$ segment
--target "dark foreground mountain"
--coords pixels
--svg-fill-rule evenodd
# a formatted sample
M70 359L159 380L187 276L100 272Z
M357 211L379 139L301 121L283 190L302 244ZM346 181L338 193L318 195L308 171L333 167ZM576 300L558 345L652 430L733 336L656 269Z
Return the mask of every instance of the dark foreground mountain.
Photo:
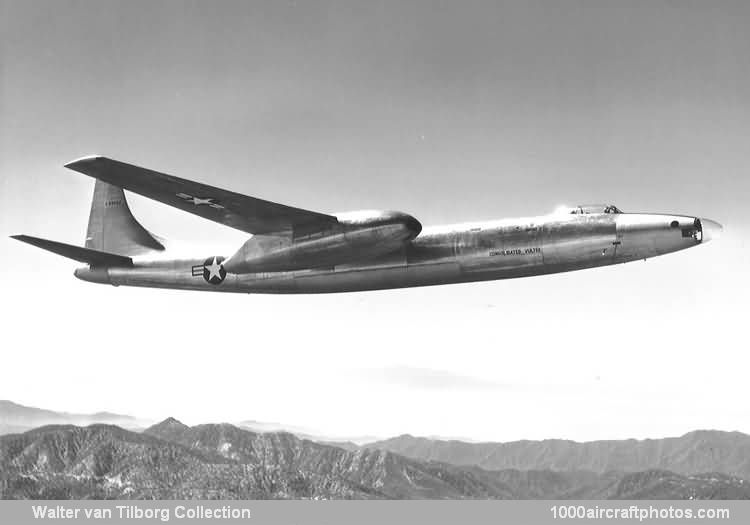
M667 470L685 475L698 472L719 472L744 478L750 478L750 436L739 432L706 431L690 432L680 437L659 439L630 440L608 440L585 442L553 439L538 441L519 441L503 443L471 443L423 438L406 435L364 445L368 448L385 450L423 461L438 461L460 466L475 465L488 470L509 469L567 471L575 469L603 473L610 471L636 472L652 469Z
M433 499L602 498L750 498L750 484L741 479L719 474L688 476L657 470L632 474L577 471L568 472L503 470L489 471L474 467L459 467L437 462L413 460L384 450L363 449L352 451L300 439L289 433L254 433L226 424L189 427L171 418L140 433L135 433L110 425L74 426L47 426L24 433L0 437L0 498L64 499L69 498L147 498L170 499L197 498L257 499L276 498L345 498L368 499L391 498Z
M7 400L0 400L0 435L23 432L45 425L68 424L83 426L98 423L117 425L124 428L133 429L143 428L140 421L131 416L102 412L91 414L79 414L60 412L21 405Z

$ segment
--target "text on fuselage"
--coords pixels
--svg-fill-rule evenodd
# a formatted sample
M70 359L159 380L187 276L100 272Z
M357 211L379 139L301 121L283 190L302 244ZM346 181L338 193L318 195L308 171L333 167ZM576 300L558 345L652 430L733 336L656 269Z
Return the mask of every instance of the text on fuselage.
M541 253L542 251L541 247L528 247L526 248L521 248L501 250L493 250L489 252L489 256L497 256L530 255Z

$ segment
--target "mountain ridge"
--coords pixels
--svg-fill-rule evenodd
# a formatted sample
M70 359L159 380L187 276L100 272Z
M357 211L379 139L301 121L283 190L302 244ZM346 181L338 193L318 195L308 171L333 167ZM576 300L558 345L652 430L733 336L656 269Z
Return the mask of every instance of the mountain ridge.
M611 470L630 472L656 468L687 474L697 472L716 471L745 478L750 477L750 436L737 431L695 430L678 437L652 439L602 440L582 442L557 439L469 443L453 440L447 441L416 437L406 434L392 438L363 445L363 447L386 450L420 460L441 461L456 465L475 465L488 470L515 468L522 470L545 469L556 471L579 469L602 473Z
M616 491L614 484L632 482L645 495L661 493L682 494L690 486L699 497L708 493L711 479L720 494L744 494L744 479L750 479L750 436L737 431L695 430L676 437L615 440L577 441L565 439L523 440L504 442L468 442L457 439L437 439L404 434L388 439L367 443L339 442L286 430L281 424L277 431L241 427L227 423L188 426L171 416L143 430L141 434L159 442L141 442L120 433L137 418L106 412L85 415L38 409L3 400L0 404L0 434L27 435L27 439L60 432L82 436L80 428L93 427L114 450L132 450L137 445L160 449L162 441L178 447L167 454L193 466L188 469L201 490L222 492L220 488L207 488L199 474L217 470L235 481L244 478L238 470L282 468L301 473L293 489L287 488L289 472L274 474L279 492L257 480L241 490L235 488L223 493L228 497L366 497L450 497L566 497L567 493L596 497L616 497L618 493L637 494L633 487ZM159 473L142 471L131 465L136 480L146 476L158 487ZM50 419L53 425L28 428L29 424ZM413 476L425 480L421 489L416 489ZM136 452L130 463L141 457ZM59 471L53 477L60 482ZM160 497L157 490L151 496Z
M290 433L254 433L226 423L188 426L169 417L139 434L113 425L94 424L89 426L55 425L42 427L23 433L0 437L0 499L131 498L179 499L190 498L255 499L286 498L347 499L533 499L667 497L698 498L750 498L750 484L743 479L717 473L686 476L672 472L656 469L635 473L608 472L603 474L586 471L515 470L489 471L473 466L461 467L433 461L418 461L385 450L359 449L353 452L337 447L301 439Z
M103 411L90 414L81 414L56 411L23 405L9 400L0 400L0 435L12 433L24 432L42 426L56 424L71 424L82 426L96 423L109 424L116 424L125 428L136 429L141 428L143 422L134 416L119 414Z

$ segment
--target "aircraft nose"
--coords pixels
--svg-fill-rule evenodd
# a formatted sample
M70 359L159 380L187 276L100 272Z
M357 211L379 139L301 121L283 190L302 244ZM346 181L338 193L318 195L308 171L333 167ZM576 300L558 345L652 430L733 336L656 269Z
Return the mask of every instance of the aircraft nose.
M713 239L717 239L721 235L723 228L721 224L715 221L705 218L701 218L700 220L702 232L702 242L707 242Z

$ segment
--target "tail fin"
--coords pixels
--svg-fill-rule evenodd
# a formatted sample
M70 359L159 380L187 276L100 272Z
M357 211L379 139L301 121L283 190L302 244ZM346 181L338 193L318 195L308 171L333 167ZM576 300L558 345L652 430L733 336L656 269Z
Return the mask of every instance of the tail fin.
M136 255L151 251L161 251L165 249L162 243L133 217L128 205L122 188L107 183L96 179L85 243L87 249L125 256Z

